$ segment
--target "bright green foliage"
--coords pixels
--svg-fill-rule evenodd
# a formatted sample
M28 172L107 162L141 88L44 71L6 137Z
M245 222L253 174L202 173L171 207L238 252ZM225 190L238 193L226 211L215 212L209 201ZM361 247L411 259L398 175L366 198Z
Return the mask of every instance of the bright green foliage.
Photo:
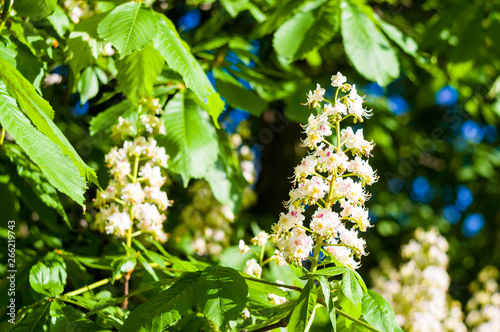
M313 275L319 275L327 277L335 276L340 274L347 273L346 270L348 269L345 267L339 267L335 266L333 267L329 267L322 269L317 270L308 274Z
M66 304L56 301L51 304L50 309L50 313L52 318L52 322L51 326L50 331L58 332L75 331L87 331L91 332L96 331L104 332L109 330L103 328L96 323L86 317L84 313L77 311L74 307L65 305Z
M369 289L368 294L364 294L362 305L363 316L364 320L368 322L372 326L378 329L382 332L393 332L397 326L395 319L395 315L393 310L390 304L381 296L375 292Z
M342 279L341 288L342 292L350 301L353 305L358 305L361 301L363 297L363 291L356 277L353 272L348 268Z
M80 80L78 82L78 90L80 93L80 99L82 105L89 100L93 98L98 94L99 90L99 83L97 75L95 71L92 67L87 67L82 73Z
M337 32L339 25L339 17L340 11L339 4L335 2L329 2L322 1L307 4L292 17L279 27L274 36L273 44L278 54L290 60L294 60L303 59L307 53L323 47Z
M189 47L185 43L179 36L172 22L166 16L159 16L158 33L154 40L154 46L166 60L169 67L174 70L180 73L184 79L187 87L193 91L199 99L207 103L207 109L217 127L218 125L217 119L224 108L224 103L220 98L219 94L215 92L206 75L200 65L189 51Z
M45 18L54 12L57 4L57 0L15 0L14 3L14 8L20 16L29 17L35 21L40 20Z
M314 279L309 279L307 283L303 289L299 298L297 304L293 310L288 327L288 331L297 332L308 331L311 325L314 318L314 314L317 297L318 290L314 283Z
M12 96L18 101L20 108L24 110L35 126L53 142L57 144L62 150L64 154L71 158L74 165L77 166L81 176L88 180L97 184L97 178L94 170L84 163L66 138L55 125L52 121L53 115L53 111L49 103L38 95L31 84L14 68L7 62L0 58L0 65L2 65L2 70L0 74L0 79L4 82L7 89Z
M200 178L204 176L209 168L214 164L217 159L217 138L215 130L209 119L207 114L197 102L194 96L190 96L189 92L181 90L168 102L162 117L165 123L166 131L166 136L159 139L158 142L166 148L167 152L170 156L169 169L181 175L186 186L191 178Z
M384 35L378 29L372 21L356 6L349 0L344 0L341 4L342 13L341 16L341 29L344 47L346 53L353 64L360 73L369 80L375 81L384 87L386 85L399 76L399 63L394 50Z
M185 274L178 279L171 287L155 296L132 312L125 322L120 331L124 332L161 331L170 326L174 325L178 321L195 302L195 287L201 272L191 272Z
M120 5L113 10L99 23L98 30L99 36L107 41L111 42L113 46L117 48L120 54L120 59L135 51L140 50L151 42L157 31L157 19L154 14L150 9L143 7L142 2L131 2Z
M4 84L0 82L0 122L9 134L15 139L17 144L21 147L41 170L51 184L59 190L71 197L74 201L83 206L83 194L86 188L85 180L80 174L78 169L67 155L63 154L60 147L39 131L32 126L28 119L17 106L15 101L6 90Z
M93 136L99 133L104 134L111 134L112 126L118 122L119 117L127 118L133 111L137 109L129 99L127 99L111 107L100 113L95 117L91 121L89 130L91 135Z
M50 302L44 302L43 304L34 308L20 321L18 321L12 331L19 332L30 332L43 331L45 326L49 323L49 312L51 304Z
M213 322L223 330L228 322L236 318L238 314L242 311L247 299L248 293L248 288L242 276L236 270L226 267L217 266L206 268L202 273L196 285L196 293L197 303L206 317Z
M116 76L120 89L125 96L135 103L139 101L142 96L150 97L153 90L153 86L156 81L157 77L161 72L165 61L163 57L154 49L152 43L140 50L138 50L117 61L116 65L118 72Z
M66 270L66 265L63 259L58 255L52 252L47 254L44 259L33 266L30 271L29 280L31 287L37 292L46 296L53 297L62 293L66 284L66 279L67 275Z

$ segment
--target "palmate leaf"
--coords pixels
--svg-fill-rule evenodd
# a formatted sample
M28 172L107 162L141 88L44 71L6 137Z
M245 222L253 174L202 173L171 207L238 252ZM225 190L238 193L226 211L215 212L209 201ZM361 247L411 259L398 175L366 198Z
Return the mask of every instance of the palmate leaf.
M21 109L23 109L39 131L46 135L50 140L59 146L63 153L71 159L73 163L78 169L81 176L90 181L98 185L96 173L93 169L86 165L66 138L52 121L53 115L53 110L49 103L37 94L33 86L9 63L0 58L0 66L2 69L0 72L0 78L4 83L9 94L17 100ZM30 156L32 155L25 150ZM30 143L35 145L35 142Z
M124 95L136 104L142 96L151 96L153 91L153 86L158 76L161 72L165 61L159 52L156 51L151 43L141 50L136 51L117 61L116 65L118 72L116 76L118 84Z
M213 322L223 330L225 325L231 320L235 319L242 311L246 303L248 295L248 287L243 277L235 270L230 268L219 266L212 266L206 268L202 273L196 285L196 293L197 301L202 311L207 318Z
M0 80L0 123L15 140L16 142L40 168L42 172L47 178L50 183L60 191L66 194L83 207L84 196L83 195L86 188L85 180L80 174L79 170L68 156L64 154L60 147L39 131L32 126L29 120L17 106L15 99L10 96L3 83Z
M201 272L191 272L183 275L169 288L148 300L148 301L136 308L128 317L120 330L122 332L138 332L161 331L168 327L177 323L192 305L195 301L195 287Z
M303 59L308 52L319 49L325 45L334 36L338 29L340 10L338 2L328 2L306 11L301 10L295 15L278 28L274 36L273 43L276 52L280 55L291 60Z
M399 76L399 63L394 49L384 35L380 32L375 24L358 7L348 0L341 1L341 27L344 49L350 60L359 73L369 80L374 81L383 86L387 85L393 80Z
M186 90L181 90L169 101L162 116L165 123L166 131L166 135L158 138L158 143L166 148L167 152L170 156L169 167L173 172L180 174L186 187L191 178L199 178L204 177L210 167L217 161L218 146L215 129L210 122L208 115L195 100L196 97L192 95Z
M157 19L152 10L142 6L142 2L128 2L117 7L110 12L98 25L98 32L100 37L111 43L119 51L120 59L133 52L141 49L151 42L157 31Z
M217 119L224 109L224 103L214 89L200 65L191 53L188 46L180 37L171 21L163 15L158 14L158 32L154 40L154 47L165 59L169 67L182 75L187 87L193 91L199 99L207 103L205 108L212 117L214 124L218 127Z
M294 310L290 319L288 327L288 331L293 332L301 332L308 331L311 325L315 308L317 298L317 294L318 290L314 283L313 279L309 279L307 283L303 289L296 306Z

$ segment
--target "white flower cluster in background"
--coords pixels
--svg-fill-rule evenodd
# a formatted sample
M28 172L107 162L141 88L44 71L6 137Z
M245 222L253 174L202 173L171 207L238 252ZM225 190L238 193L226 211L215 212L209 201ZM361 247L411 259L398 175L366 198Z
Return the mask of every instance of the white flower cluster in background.
M182 209L182 221L172 234L173 240L180 245L186 245L181 242L183 238L191 238L187 246L183 247L187 252L191 252L199 256L219 256L223 250L231 245L231 237L233 233L233 223L235 219L235 215L229 206L222 204L215 198L209 185L205 180L199 180L190 185L189 193L193 202ZM243 175L250 184L243 190L242 205L241 209L245 210L254 204L256 200L256 196L251 186L256 181L256 171L254 165L255 156L245 141L251 139L251 132L247 121L242 121L238 127L236 132L230 135L230 141L232 148L236 151Z
M498 282L500 274L497 268L492 266L487 266L482 269L478 275L478 280L470 284L470 290L473 296L468 302L466 306L467 312L466 323L470 331L475 332L481 332L500 331L500 292Z
M105 191L98 191L93 205L100 210L96 215L92 228L120 237L133 232L148 233L161 242L165 242L169 236L163 231L163 224L166 219L165 212L172 202L168 198L166 192L161 189L167 180L166 173L168 158L164 148L158 146L156 141L151 135L152 133L143 122L143 127L139 126L136 139L126 140L122 147L113 147L105 157L106 164L111 175L111 179ZM156 117L150 113L158 113L158 100L143 102L140 117L144 115ZM114 127L114 132L121 132L122 136L131 135L131 131L125 133L123 125L124 120L120 119L118 124Z
M339 73L332 77L332 86L337 88L334 102L330 102L324 98L326 90L317 85L316 90L308 92L306 105L320 109L317 115L311 114L304 128L307 136L301 144L309 148L310 152L295 169L294 180L295 187L290 191L290 199L285 205L288 209L288 213L282 213L277 224L273 225L272 239L279 250L281 257L290 263L299 264L309 257L311 252L316 246L320 246L344 265L354 269L359 268L359 258L365 254L365 240L359 237L359 232L365 232L370 225L368 211L364 205L369 196L364 187L372 184L379 179L367 160L374 146L374 142L365 140L362 128L355 131L349 126L341 130L341 123L352 116L355 123L370 117L372 113L361 106L365 99L358 95L356 88L346 83L346 77ZM304 210L315 205L318 207L313 215L308 228L304 224ZM339 92L346 93L341 98Z
M408 244L402 247L402 256L405 262L400 265L399 269L395 269L389 261L382 262L380 270L372 270L371 274L374 284L374 290L383 296L393 306L396 316L396 320L405 332L466 332L467 328L463 322L464 317L460 302L452 300L448 293L450 282L450 278L447 272L448 258L447 254L448 243L435 227L427 232L420 228L415 231L415 238L410 240Z

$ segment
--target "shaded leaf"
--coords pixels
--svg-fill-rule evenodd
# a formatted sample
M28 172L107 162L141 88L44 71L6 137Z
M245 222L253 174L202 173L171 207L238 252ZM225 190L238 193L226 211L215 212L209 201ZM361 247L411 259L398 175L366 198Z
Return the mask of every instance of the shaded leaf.
M314 282L311 278L304 287L293 312L290 319L288 326L288 331L293 332L303 332L308 330L312 322L310 321L314 318L314 314L317 297L317 293L318 289L314 284Z
M50 15L55 9L57 4L57 0L15 0L14 3L14 8L19 15L22 16L29 17L35 21L40 20Z

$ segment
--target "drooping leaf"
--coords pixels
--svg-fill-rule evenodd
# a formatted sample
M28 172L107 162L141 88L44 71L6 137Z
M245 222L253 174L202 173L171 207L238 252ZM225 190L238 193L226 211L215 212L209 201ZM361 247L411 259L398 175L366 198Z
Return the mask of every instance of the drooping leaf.
M347 55L359 73L369 80L374 81L385 87L393 80L399 76L399 63L394 49L386 38L378 29L374 23L355 5L349 0L343 0L341 3L341 27L344 49Z
M321 276L317 276L319 277L316 277L320 284L327 310L329 314L330 321L332 325L333 331L336 332L337 330L336 316L334 302L331 296L331 285L326 278L327 277Z
M29 332L44 331L48 324L50 316L49 315L50 302L43 302L43 304L32 309L20 322L16 323L11 331L20 332Z
M317 298L317 294L318 290L316 286L315 287L314 282L311 278L304 287L293 312L290 319L288 326L288 331L293 332L303 332L308 331L312 323L314 316L315 307Z
M11 144L6 144L4 147L7 157L16 165L17 171L20 177L24 179L29 186L46 205L54 209L62 216L66 223L69 223L67 215L60 201L56 190L49 182L47 178L33 162L27 158L27 157L17 145Z
M202 272L191 272L183 275L169 288L148 300L148 301L136 308L128 317L120 330L122 332L137 332L162 331L171 326L181 319L182 315L195 303L195 285Z
M104 41L99 36L97 32L97 25L106 17L106 13L102 13L93 16L78 23L70 34L67 42L68 64L72 70L76 78L79 74L81 70L86 68L94 63L103 49L104 45Z
M381 19L376 15L374 15L381 28L388 37L393 41L406 53L412 56L417 56L418 46L414 39L406 35L401 31L394 26L386 22Z
M169 67L182 75L187 87L193 91L201 101L207 103L206 109L212 117L214 124L218 127L217 119L224 109L224 103L214 89L200 65L191 53L188 46L179 36L172 22L166 17L161 15L158 20L158 32L154 40L154 46L165 59Z
M128 2L117 7L110 12L98 25L98 32L100 37L111 43L119 51L120 59L135 51L140 50L151 42L157 31L157 18L151 10L143 6L141 2Z
M196 285L196 293L197 301L204 315L222 329L231 320L235 319L242 311L246 303L248 295L248 288L242 276L235 270L230 268L219 266L211 267L206 268L202 273Z
M55 9L57 4L57 0L15 0L14 3L14 8L19 16L29 17L35 21L45 18L51 14Z
M226 205L235 213L237 213L241 207L244 189L248 184L241 171L238 160L230 144L226 133L222 130L218 130L218 160L209 168L205 177L210 186L215 198L222 204Z
M39 166L42 172L47 178L50 183L60 191L71 197L74 201L83 206L84 197L83 196L86 187L84 178L80 174L78 169L67 155L63 154L61 148L39 131L32 126L29 120L16 105L16 101L11 97L5 88L4 82L0 82L0 123L15 140L18 145L24 150L35 164Z
M268 104L263 99L254 92L243 87L235 78L219 69L214 68L213 72L217 88L222 97L233 107L245 110L256 116L260 116Z
M279 27L274 36L273 43L275 49L278 54L291 60L303 59L307 53L321 48L334 36L338 29L339 25L339 18L340 10L338 2L327 2L307 11L301 10L295 15Z
M89 100L93 98L98 94L99 90L99 84L97 76L94 69L91 67L87 67L83 72L78 82L78 90L80 94L80 101L82 105L85 104Z
M50 140L58 145L64 154L70 158L78 169L81 175L89 181L93 182L98 185L97 178L94 170L85 164L66 138L52 121L53 115L53 110L49 103L37 94L32 85L10 64L2 59L0 59L0 64L2 68L0 72L0 79L4 82L9 94L17 100L21 109L23 109L39 131L46 135Z
M170 156L169 169L181 175L186 186L191 178L199 178L204 177L208 169L214 164L217 159L217 140L215 129L210 122L207 113L202 111L201 107L187 91L181 90L169 101L162 116L165 123L166 131L166 135L158 139L158 143L166 148L167 152Z
M363 318L372 326L378 329L382 332L393 332L397 326L395 319L395 315L392 307L382 296L371 290L368 290L368 294L364 294L362 305Z
M342 279L341 286L342 293L351 301L353 305L358 305L361 301L363 297L363 292L362 288L353 272L348 268Z
M338 267L334 266L336 267L330 267L322 269L317 270L313 272L311 272L308 274L315 275L321 275L329 277L345 273L347 268L343 267Z
M60 37L64 37L65 33L69 30L70 26L70 21L68 17L64 11L60 6L56 6L56 7L53 13L48 17L47 18L48 20L52 25L54 29Z
M62 293L66 284L66 265L63 259L58 255L53 252L49 252L44 259L33 266L30 271L29 280L31 287L37 292L46 296L53 297Z
M140 99L141 96L151 97L153 90L153 86L158 76L161 72L165 61L161 54L155 50L152 44L149 44L141 50L136 51L117 61L116 65L118 72L116 76L119 86L122 91L132 102L137 103Z

